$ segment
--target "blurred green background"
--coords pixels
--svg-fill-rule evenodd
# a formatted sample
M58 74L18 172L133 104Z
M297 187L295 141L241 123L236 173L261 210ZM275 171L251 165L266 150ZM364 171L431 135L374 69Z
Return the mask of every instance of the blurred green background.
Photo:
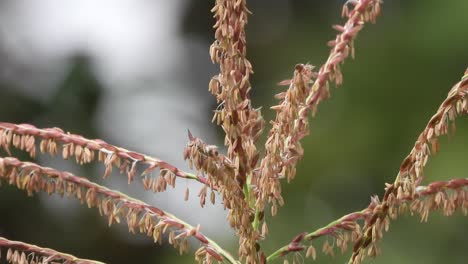
M275 218L268 220L270 233L262 247L269 254L301 232L314 230L347 213L362 209L368 205L371 195L383 193L384 183L393 181L402 160L411 149L418 135L453 85L459 80L468 65L468 0L389 1L384 2L382 14L375 25L367 25L356 40L356 60L347 60L343 68L344 82L340 88L331 90L332 97L320 105L317 116L311 120L311 135L304 139L305 157L299 164L297 178L290 184L284 183L283 191L286 203ZM192 254L180 258L169 245L156 246L146 237L129 235L123 240L124 225L107 228L106 220L100 217L97 211L80 206L74 200L67 204L76 208L72 214L57 206L47 206L48 196L39 194L29 199L25 193L3 184L0 189L0 236L32 243L108 263L192 263ZM330 26L344 21L340 17L342 1L277 1L250 1L251 15L248 26L248 55L254 68L252 99L255 107L263 106L263 113L267 121L275 117L269 107L276 103L272 96L283 89L275 83L291 77L296 63L308 63L319 66L327 57L329 50L325 43L336 35ZM34 83L0 77L0 121L30 123L40 127L58 127L93 138L108 140L109 135L96 128L96 116L106 95L104 82L97 77L93 56L81 51L68 55L69 65L56 78L54 92L48 93L47 100L40 100L26 94L19 86L34 86ZM468 263L467 219L459 213L449 218L434 212L427 223L420 224L418 217L404 216L393 222L381 245L383 255L369 263ZM214 1L183 1L175 30L180 42L190 46L194 40L207 51L179 58L184 65L175 73L167 75L167 79L188 78L192 82L184 89L197 91L192 103L207 105L198 114L211 120L211 109L216 107L214 101L197 101L208 96L207 84L217 67L209 65L208 48L212 38L212 17L209 11ZM468 133L466 118L457 119L457 136L441 139L441 153L432 157L426 171L426 182L466 176ZM13 67L20 73L22 68L6 59L16 56L2 50L0 65L3 72ZM338 253L334 259L319 254L318 263L344 263L350 255L349 250L343 257ZM222 245L236 253L236 239L229 233L217 235L227 237ZM207 128L217 135L217 143L222 144L223 134L212 124ZM76 174L83 175L95 171L91 167L73 169ZM163 78L149 86L172 88ZM182 164L181 149L169 149L179 156L178 164ZM175 113L162 117L168 120L179 117ZM165 24L148 24L147 27L165 27ZM184 109L175 96L173 104ZM192 214L204 214L203 210L197 208ZM143 122L166 122L146 118ZM145 94L145 90L137 89L132 92ZM189 125L179 128L184 134ZM6 7L11 1L5 1L0 6ZM92 178L102 183L98 174ZM165 159L164 150L158 156ZM124 99L119 106L126 108ZM41 68L53 67L46 63ZM122 117L122 122L133 125ZM21 78L30 76L26 71ZM151 132L157 137L158 129Z

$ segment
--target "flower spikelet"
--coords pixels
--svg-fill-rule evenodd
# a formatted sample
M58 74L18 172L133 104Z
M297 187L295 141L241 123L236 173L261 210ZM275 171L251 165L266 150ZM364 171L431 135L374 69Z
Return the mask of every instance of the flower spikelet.
M0 122L0 147L7 151L11 155L10 146L27 151L33 158L36 154L37 144L41 153L48 153L51 155L61 155L63 159L73 159L79 164L86 164L97 160L105 165L104 177L108 177L114 168L118 169L123 173L127 174L129 183L133 180L137 172L137 165L142 164L146 165L142 178L145 188L155 191L164 191L167 185L174 186L176 177L187 178L193 179L206 184L206 179L181 170L174 166L160 159L152 157L133 151L112 145L100 139L88 139L82 136L65 132L59 128L49 128L41 129L29 124L16 124ZM159 176L152 178L153 171L159 168ZM40 144L34 143L40 138Z
M217 191L221 192L224 208L229 209L227 218L231 226L236 229L240 237L241 246L238 253L242 256L256 255L255 246L255 242L258 236L258 232L253 230L251 223L254 213L247 203L243 191L234 177L235 173L235 167L229 158L219 153L217 147L212 145L207 144L200 139L194 137L189 131L189 141L184 152L184 157L189 160L190 166L194 166L201 173L206 174L212 190L214 185ZM206 186L200 191L200 203L203 207L206 197ZM214 192L211 200L214 204Z
M34 163L20 161L15 158L8 157L6 158L0 158L0 180L15 186L19 189L25 190L30 195L39 192L45 192L51 194L65 195L75 197L90 208L97 208L100 214L107 217L109 226L116 223L126 220L128 227L130 233L142 233L153 238L155 242L161 243L164 233L168 234L169 242L182 253L188 251L188 238L192 237L201 242L203 248L210 247L221 256L227 253L217 251L219 247L211 241L199 231L199 227L193 227L167 212L138 200L129 197L121 193L91 182L85 178L79 177L67 172L60 171L50 168L40 166Z
M2 237L0 237L0 249L9 248L4 256L7 262L13 264L36 264L57 263L80 264L105 264L98 261L84 259L80 259L74 256L56 251L52 249L48 248L43 248L38 246L17 241L12 241ZM0 261L2 257L2 255L0 251Z
M298 114L301 108L304 104L305 99L310 90L310 86L315 75L313 71L313 66L300 64L296 66L293 79L290 82L289 89L275 96L283 101L282 103L271 108L277 111L277 115L276 120L272 122L273 126L266 142L266 147L265 156L262 160L259 172L260 174L259 181L255 184L260 187L260 195L257 201L257 205L262 211L266 201L272 202L272 213L275 214L278 200L281 206L283 202L281 195L281 187L279 179L287 177L289 181L293 179L296 173L296 163L303 155L303 149L299 140L303 137L308 134L308 119L298 119Z
M215 30L215 40L210 49L211 60L220 65L220 73L211 80L209 90L216 96L219 106L214 115L213 120L222 127L226 134L225 144L228 148L227 155L234 163L237 180L240 186L244 185L259 157L255 144L264 127L264 121L259 110L252 107L249 95L251 88L249 77L253 73L252 66L246 57L246 49L245 26L247 22L248 11L245 0L217 0L212 11L216 19Z
M448 134L450 128L453 132L455 128L454 122L457 115L468 114L468 68L464 76L461 81L454 85L438 109L419 136L413 148L408 156L403 160L398 174L393 184L387 184L382 202L378 206L379 210L374 212L370 220L366 222L363 233L360 238L355 244L350 263L360 263L365 256L364 249L370 245L373 246L381 237L381 235L375 236L376 223L380 222L388 216L393 219L397 217L399 208L396 206L404 199L417 195L416 191L423 178L423 171L428 161L432 149L432 153L437 153L439 149L438 140L439 136ZM443 194L438 194L435 202L427 202L415 201L411 208L412 211L418 211L422 216L422 220L427 220L429 209L439 206L442 200L449 201ZM454 203L447 203L444 208L445 213L450 215L454 208Z
M299 141L305 136L309 134L308 116L311 110L314 115L320 102L329 97L329 82L333 82L337 85L341 85L343 80L340 66L349 55L354 56L354 46L353 41L366 22L375 22L376 18L380 12L380 0L355 0L345 3L342 15L348 18L344 25L336 25L332 27L338 31L335 40L328 42L331 49L328 59L320 68L318 72L313 72L313 67L309 65L297 64L293 78L279 83L289 85L289 89L285 92L278 94L276 97L282 100L280 104L271 108L277 111L276 119L272 122L273 126L269 133L268 139L265 146L266 154L259 166L260 179L257 183L260 191L257 202L257 207L262 211L267 201L272 203L272 215L276 213L278 205L282 205L280 178L287 178L289 182L295 177L297 161L303 157L303 150ZM353 6L352 10L347 9L349 5Z
M256 166L259 156L255 143L264 129L264 121L259 109L254 109L251 103L249 93L251 89L250 76L253 72L251 64L247 58L245 29L250 11L246 8L246 0L216 0L212 11L216 20L215 27L215 40L210 49L210 55L213 62L220 65L220 73L212 78L209 85L209 90L217 99L219 105L212 120L222 127L226 135L224 143L227 147L227 157L233 164L234 176L241 191L247 183L246 200L250 201L255 199L250 191L253 174L253 170ZM233 207L232 211L235 217L243 213L242 217L234 221L241 221L242 225L237 227L240 235L240 243L239 255L245 258L247 263L258 263L257 248L257 236L251 224L253 220L252 213L245 212L255 205L243 203L241 210L236 212Z

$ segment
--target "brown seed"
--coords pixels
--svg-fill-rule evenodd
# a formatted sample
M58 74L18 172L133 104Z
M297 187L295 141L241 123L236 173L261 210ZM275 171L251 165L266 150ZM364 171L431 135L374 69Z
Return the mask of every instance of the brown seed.
M188 201L189 197L189 189L190 188L186 187L184 195L184 200L187 201Z
M213 190L212 190L210 194L210 200L212 204L215 204L215 194Z
M311 245L312 246L309 246L306 253L306 257L312 257L313 260L316 260L316 251L315 247Z
M264 221L262 225L262 236L265 237L268 235L268 227L266 223L266 221Z

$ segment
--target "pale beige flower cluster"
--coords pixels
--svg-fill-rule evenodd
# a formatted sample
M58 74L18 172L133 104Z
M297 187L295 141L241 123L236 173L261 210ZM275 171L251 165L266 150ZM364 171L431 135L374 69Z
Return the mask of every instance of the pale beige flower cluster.
M126 222L130 233L144 233L160 244L164 237L181 253L188 251L189 237L198 241L195 260L201 263L225 262L254 264L271 262L284 256L287 264L292 254L292 263L303 263L301 252L315 260L317 256L315 239L326 236L321 248L326 255L334 256L337 247L343 254L353 244L349 264L361 263L366 256L377 256L380 252L378 242L389 228L390 222L404 212L420 215L422 221L427 221L430 211L440 210L446 215L452 215L457 209L468 214L468 179L455 179L422 185L423 171L430 154L438 151L438 137L455 130L454 121L457 116L468 113L468 69L460 82L455 85L420 135L409 155L404 160L393 184L386 184L384 197L373 196L369 205L362 210L348 214L312 232L303 232L293 238L289 243L267 256L261 248L261 243L268 235L268 211L273 217L285 202L281 191L282 178L289 182L295 178L297 164L304 154L300 140L309 134L309 115L315 115L320 102L330 97L330 85L342 85L343 77L340 67L349 56L354 57L354 40L367 22L375 23L380 13L381 0L348 0L343 7L342 14L346 19L345 24L332 26L338 32L335 39L328 43L331 50L326 62L316 70L313 65L297 63L291 79L279 82L288 89L276 95L279 104L271 108L277 112L266 140L264 156L260 155L257 142L265 128L265 122L259 109L253 107L250 98L252 66L247 57L245 28L250 14L245 0L216 0L213 10L215 21L215 40L209 49L212 62L219 64L220 72L209 82L209 91L217 98L218 106L214 112L213 121L222 127L225 133L226 154L221 153L217 146L208 144L189 133L189 140L184 151L184 158L197 173L186 172L160 159L112 145L98 139L93 140L55 128L40 129L28 124L16 124L0 122L0 147L13 157L12 148L23 150L33 158L40 152L72 160L81 165L96 161L104 165L104 177L108 177L115 168L127 176L129 185L142 168L141 180L145 189L161 193L169 186L175 186L177 178L191 179L202 184L198 195L203 209L207 198L214 204L217 197L221 197L223 208L228 210L227 219L239 238L238 259L200 232L200 226L193 226L158 208L75 175L11 157L0 157L0 181L25 191L30 195L39 192L71 196L92 208L97 208L110 224ZM11 263L98 263L90 260L82 260L66 254L0 237L0 247L8 248L6 259ZM189 189L185 190L184 200L189 199Z

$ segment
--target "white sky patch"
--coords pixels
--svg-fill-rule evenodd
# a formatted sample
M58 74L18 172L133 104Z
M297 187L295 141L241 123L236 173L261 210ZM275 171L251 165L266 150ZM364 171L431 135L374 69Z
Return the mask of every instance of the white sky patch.
M58 0L43 0L39 1L17 0L6 4L6 8L0 12L0 29L7 49L16 54L18 60L27 64L32 57L44 63L48 60L60 58L76 52L82 52L88 54L93 58L101 78L108 80L111 79L126 80L163 71L169 66L176 63L178 41L176 32L182 6L181 1L149 0L70 0L66 1Z

